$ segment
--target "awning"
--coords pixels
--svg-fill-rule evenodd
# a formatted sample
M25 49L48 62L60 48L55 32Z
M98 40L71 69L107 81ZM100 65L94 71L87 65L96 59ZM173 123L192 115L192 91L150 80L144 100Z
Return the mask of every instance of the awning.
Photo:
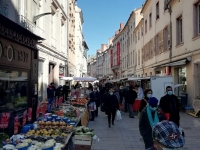
M141 78L128 78L128 81L137 81L150 79L150 77L145 77Z
M169 66L176 66L185 65L187 61L187 59L183 59L183 60L173 62L162 65L161 64L162 67Z
M73 80L73 77L61 77L60 79L62 80L71 81Z

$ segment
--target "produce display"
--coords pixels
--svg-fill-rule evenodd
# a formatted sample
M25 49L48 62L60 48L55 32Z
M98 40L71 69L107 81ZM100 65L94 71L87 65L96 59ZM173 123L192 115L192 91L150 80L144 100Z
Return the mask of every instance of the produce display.
M49 121L45 122L46 121L39 121L38 124L39 124L38 128L41 129L47 129L48 130L53 129L57 129L57 128L65 130L69 132L69 130L72 130L73 128L73 126L71 125L67 125L64 121L58 122L52 121L54 122Z
M65 111L67 112L63 115L66 117L71 117L69 118L73 117L77 117L76 110L71 107L70 106L69 111Z
M90 135L92 137L95 135L94 130L84 126L80 126L78 127L77 127L74 129L75 135Z
M54 113L59 116L64 116L64 112L60 110L59 110Z
M88 100L84 99L79 99L81 98L71 101L71 104L74 105L86 105L88 102Z
M8 135L4 133L0 133L0 148L2 148L2 142L5 141L7 142L5 143L9 143L10 142L9 137Z
M67 133L70 131L63 129L49 129L51 130L43 129L34 129L36 130L31 130L27 132L26 136L33 136L31 135L37 136L41 136L46 137L50 136L54 137L59 136L67 137Z

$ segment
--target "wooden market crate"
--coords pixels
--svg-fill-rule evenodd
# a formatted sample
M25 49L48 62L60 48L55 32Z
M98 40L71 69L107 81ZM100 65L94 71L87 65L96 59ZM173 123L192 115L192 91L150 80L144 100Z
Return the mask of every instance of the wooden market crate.
M85 135L75 135L74 138L74 145L90 145L91 147L92 143L92 139L91 136Z
M92 150L91 145L75 145L75 150L91 150L91 148Z

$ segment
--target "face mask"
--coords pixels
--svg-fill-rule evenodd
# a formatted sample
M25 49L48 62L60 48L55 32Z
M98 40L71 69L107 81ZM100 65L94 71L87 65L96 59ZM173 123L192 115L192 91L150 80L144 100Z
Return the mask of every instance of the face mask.
M148 99L149 98L152 97L152 94L147 94Z
M171 91L167 91L168 96L169 95L172 95L174 93Z
M113 95L112 91L110 94L111 95Z
M150 110L152 111L156 111L157 109L157 107L151 107L150 105Z

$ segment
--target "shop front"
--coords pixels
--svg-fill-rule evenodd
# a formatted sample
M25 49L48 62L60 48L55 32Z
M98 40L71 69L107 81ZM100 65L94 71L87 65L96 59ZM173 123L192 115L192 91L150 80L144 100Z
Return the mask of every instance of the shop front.
M0 113L9 113L10 117L9 124L7 130L3 130L12 136L14 128L13 127L14 117L18 116L20 120L27 108L31 108L33 112L36 112L38 97L37 87L38 81L38 52L36 46L37 40L42 40L42 38L38 37L22 27L1 15L0 16L0 21L1 19L0 26ZM32 113L31 120L34 120L36 118L36 114Z

